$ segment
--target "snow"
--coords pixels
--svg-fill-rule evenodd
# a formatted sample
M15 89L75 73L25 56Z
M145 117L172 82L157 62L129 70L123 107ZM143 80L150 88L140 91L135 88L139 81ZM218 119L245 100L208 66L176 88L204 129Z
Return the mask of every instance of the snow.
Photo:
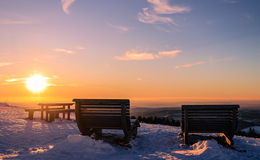
M235 136L234 139L236 149L241 150L246 150L246 152L239 152L236 150L226 148L219 144L214 139L200 141L190 146L183 145L183 141L179 136L180 128L178 127L160 125L144 124L143 122L138 130L138 137L130 142L132 147L130 148L117 145L117 144L101 140L96 140L86 136L81 136L75 121L60 120L50 123L38 119L34 120L26 120L27 115L22 108L8 107L0 107L0 159L31 160L56 160L60 159L65 160L75 160L79 159L98 160L109 160L122 159L126 160L141 159L165 159L170 160L187 159L191 160L196 159L234 159L239 160L260 159L260 139ZM123 132L119 130L105 130L104 135L108 137L123 137Z
M243 131L247 133L249 132L250 128L253 129L254 129L254 131L258 134L260 134L260 126L254 126L250 127L242 129L242 131Z

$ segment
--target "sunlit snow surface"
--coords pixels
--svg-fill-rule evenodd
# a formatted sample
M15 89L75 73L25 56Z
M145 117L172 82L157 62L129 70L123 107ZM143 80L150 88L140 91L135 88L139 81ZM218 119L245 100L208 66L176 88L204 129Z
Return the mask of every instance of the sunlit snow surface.
M138 131L138 137L134 140L131 141L131 148L124 147L114 144L107 143L100 140L95 140L89 137L80 135L76 123L73 121L59 120L53 123L49 123L39 120L39 118L33 121L24 119L27 115L22 108L4 107L0 106L0 159L13 159L32 160L36 159L49 160L78 160L85 159L89 160L100 159L109 160L124 159L174 159L215 159L245 160L248 159L260 159L260 139L248 138L238 136L234 138L235 144L235 148L239 150L246 150L246 152L239 152L235 150L228 149L220 145L214 140L208 140L200 141L188 147L182 144L182 140L178 135L181 128L168 126L158 125L142 124ZM113 133L124 136L123 135L122 131L106 130L104 134Z

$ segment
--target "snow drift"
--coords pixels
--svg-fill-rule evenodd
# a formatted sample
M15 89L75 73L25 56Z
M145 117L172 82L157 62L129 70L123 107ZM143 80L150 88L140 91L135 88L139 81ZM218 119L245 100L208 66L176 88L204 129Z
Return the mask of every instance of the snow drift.
M138 137L134 140L131 141L131 148L124 147L111 143L105 142L101 140L95 140L89 137L80 135L76 124L74 121L58 120L52 123L48 123L40 120L26 120L27 115L22 108L6 107L0 107L0 159L39 160L43 159L54 160L62 159L63 160L80 159L97 160L102 159L106 160L125 159L129 160L138 159L208 159L244 159L259 159L260 155L260 139L254 138L249 138L237 136L234 137L235 147L240 150L244 150L247 152L239 152L236 150L226 148L219 144L214 140L206 140L200 141L190 146L184 146L182 140L179 136L180 128L160 125L142 124L138 131ZM122 131L112 130L105 130L104 135L123 136Z

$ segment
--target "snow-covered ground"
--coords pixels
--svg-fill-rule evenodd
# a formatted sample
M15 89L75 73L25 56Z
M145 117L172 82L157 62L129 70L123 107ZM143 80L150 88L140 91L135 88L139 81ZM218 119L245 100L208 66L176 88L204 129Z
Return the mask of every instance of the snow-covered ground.
M131 141L131 148L121 146L111 143L105 142L101 140L95 140L89 137L80 135L75 121L68 121L64 120L51 123L39 120L26 120L27 115L22 108L6 107L0 106L0 159L11 159L32 160L36 159L53 160L79 160L83 159L92 160L111 160L122 159L126 160L143 159L200 159L223 159L228 160L239 159L243 160L250 159L260 159L260 139L242 137L236 136L234 139L236 149L241 150L246 150L246 152L239 152L235 150L226 148L219 144L214 140L206 140L200 141L190 146L186 146L182 144L182 140L178 135L181 128L161 125L142 124L138 131L138 137L134 140ZM107 133L123 136L123 131L105 130L105 135L110 135Z

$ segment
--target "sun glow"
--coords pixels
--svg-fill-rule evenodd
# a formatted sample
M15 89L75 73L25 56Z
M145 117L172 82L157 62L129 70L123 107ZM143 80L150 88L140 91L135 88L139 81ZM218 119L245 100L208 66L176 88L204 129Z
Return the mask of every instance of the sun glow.
M41 75L34 75L26 79L26 83L25 81L26 85L27 89L28 89L33 92L42 92L45 88L49 86L49 83L48 85L47 80L48 78Z

